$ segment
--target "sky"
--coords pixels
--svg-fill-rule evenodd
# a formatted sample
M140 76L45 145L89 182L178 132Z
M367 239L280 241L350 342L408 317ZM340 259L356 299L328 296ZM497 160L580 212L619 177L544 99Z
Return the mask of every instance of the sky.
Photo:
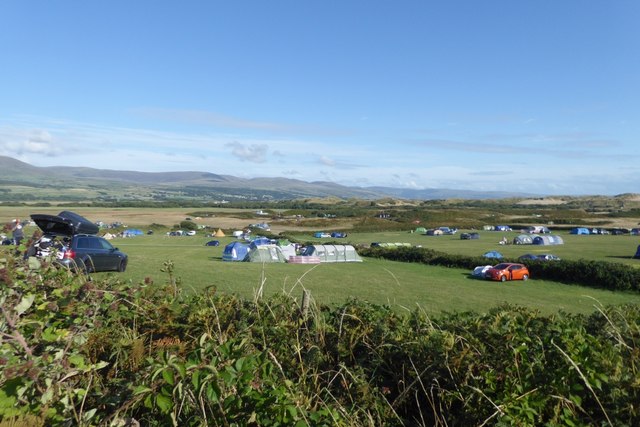
M636 0L451 0L359 0L151 1L147 0L71 1L3 0L0 4L0 153L37 166L72 166L152 172L199 171L242 177L282 177L363 187L376 186L522 192L543 195L612 195L640 191L640 2Z

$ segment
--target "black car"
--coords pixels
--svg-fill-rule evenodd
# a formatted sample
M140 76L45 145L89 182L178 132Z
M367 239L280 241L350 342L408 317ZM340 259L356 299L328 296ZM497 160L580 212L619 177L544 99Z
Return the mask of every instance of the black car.
M463 233L460 235L460 239L463 240L479 239L479 237L480 237L478 233L472 232L474 233Z
M557 256L552 254L526 254L519 257L518 260L522 262L527 261L559 261L560 257Z
M70 269L87 273L93 272L110 271L125 272L128 261L127 255L116 248L107 240L97 235L99 230L98 226L78 214L68 211L62 211L58 215L34 214L30 217L43 232L43 236L33 243L27 251L26 256L34 256L39 258L50 257L58 264Z
M619 229L612 229L611 232L612 235L623 235L630 234L630 230L622 228L617 228Z
M539 260L538 255L532 254L525 254L517 258L521 262L528 261L532 261Z

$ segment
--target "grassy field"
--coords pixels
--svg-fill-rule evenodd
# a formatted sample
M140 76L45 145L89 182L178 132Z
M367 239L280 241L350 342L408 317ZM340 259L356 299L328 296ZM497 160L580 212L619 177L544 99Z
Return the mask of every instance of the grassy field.
M138 283L151 279L155 283L164 283L170 279L165 263L170 261L173 267L173 275L184 289L195 293L212 285L222 292L234 293L251 299L262 286L265 295L282 291L300 298L303 289L310 290L316 302L329 304L342 303L352 297L380 304L389 304L399 309L419 307L432 314L451 311L484 311L500 303L507 303L528 306L549 314L562 310L577 313L590 313L600 304L640 303L640 295L632 293L618 293L539 280L505 283L483 281L470 278L469 271L372 259L366 259L361 263L307 265L222 262L223 246L233 239L223 238L219 247L204 246L209 239L203 236L177 237L155 235L113 240L114 244L130 255L129 269L119 277Z
M213 285L221 292L228 292L251 298L262 285L265 294L284 292L300 298L303 288L309 290L318 303L338 304L352 297L380 304L389 304L401 310L419 307L431 314L458 311L485 311L498 304L507 303L528 306L548 315L562 310L575 313L590 313L600 304L640 303L640 295L605 291L533 279L526 282L498 283L471 279L468 271L371 259L367 259L362 263L308 265L233 263L221 261L223 246L234 239L229 237L223 238L219 247L204 246L209 239L202 233L192 237L171 237L159 233L124 239L116 239L112 242L129 255L129 266L126 272L116 277L142 284L145 280L160 284L171 279L165 270L169 261L173 267L173 276L187 292L198 292ZM499 245L498 241L505 235L510 241L517 233L480 232L481 238L473 241L460 240L459 236L426 236L407 232L350 233L343 243L366 244L373 242L405 242L446 252L477 256L489 250L499 250L507 257L516 257L525 253L553 253L565 259L587 259L604 260L638 266L638 260L631 259L640 240L634 236L576 236L561 232L565 245L544 247L528 245ZM189 209L119 209L76 208L72 209L92 220L121 221L138 228L154 223L169 225L178 223L188 215ZM250 221L237 219L242 210L218 210L218 215L198 221L210 226L237 228ZM60 208L32 209L22 207L0 209L5 218L18 217L27 218L29 213L58 213ZM313 232L293 230L289 235L303 242L322 240L313 238ZM27 237L33 231L26 229ZM100 273L99 276L116 273Z
M609 235L572 235L565 231L556 234L562 237L565 244L552 246L526 245L502 245L498 243L504 235L510 243L519 232L478 231L481 239L475 240L460 240L460 232L455 235L427 236L420 234L405 232L349 233L346 239L353 244L364 244L368 245L374 242L404 242L440 251L471 256L479 256L490 250L496 250L502 253L505 257L516 258L527 253L537 254L552 253L564 259L576 260L581 259L601 260L621 263L640 267L640 262L632 258L640 242L639 236L623 235L619 236ZM305 242L309 241L314 242L331 241L336 239L313 239L313 233L294 233L290 237Z

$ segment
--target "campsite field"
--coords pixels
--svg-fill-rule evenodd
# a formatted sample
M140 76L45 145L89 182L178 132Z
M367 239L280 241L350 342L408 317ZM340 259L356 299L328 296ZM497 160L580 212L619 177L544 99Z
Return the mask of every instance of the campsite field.
M219 247L204 246L209 239L201 231L194 237L167 236L163 233L113 240L114 244L130 255L129 266L124 274L100 273L141 284L145 282L162 283L170 279L166 264L171 263L173 277L186 292L198 292L210 286L216 287L219 292L228 292L251 298L262 285L265 295L282 291L299 298L303 288L310 290L315 301L328 304L341 303L352 297L380 304L389 304L401 310L419 307L429 314L459 311L483 311L502 303L528 306L548 315L562 310L574 313L590 313L600 304L640 303L640 295L632 293L618 293L533 279L526 282L501 283L470 279L468 271L366 258L363 263L307 265L235 263L223 262L221 258L223 246L234 239L230 237L221 238ZM561 231L565 244L559 246L499 245L498 241L505 235L510 241L518 232L507 233L480 231L480 240L460 240L459 234L451 236L428 236L403 231L395 232L361 233L351 232L340 243L363 244L368 245L373 242L405 242L446 252L477 256L489 250L498 250L508 257L516 257L525 253L553 253L565 259L589 259L623 263L638 266L639 262L631 258L640 242L637 236L575 236ZM131 226L145 229L151 224L161 224L170 227L185 219L192 210L185 208L72 208L91 220L108 222L119 221ZM247 209L219 209L214 216L198 219L197 223L227 230L240 228L258 220L247 218ZM27 218L30 213L58 213L60 208L1 207L0 214L5 218ZM301 227L290 232L290 236L302 242L330 241L336 239L313 239L313 232Z
M252 298L262 286L265 295L282 291L300 298L303 289L309 289L316 302L329 304L342 303L352 297L380 304L389 304L400 309L413 309L419 307L430 314L458 311L483 311L502 303L507 303L526 306L551 314L562 310L575 313L590 313L600 304L640 303L640 294L613 292L538 280L522 282L501 283L472 279L466 270L403 263L367 258L361 263L322 264L318 265L268 264L225 262L221 259L224 244L233 240L228 237L220 239L221 245L214 248L203 244L210 239L203 236L184 237L152 235L125 239L115 239L113 243L129 254L130 260L128 271L118 277L138 284L150 279L155 283L163 283L170 279L169 274L160 270L167 268L166 262L170 260L173 270L173 277L185 291L198 292L212 285L219 291Z

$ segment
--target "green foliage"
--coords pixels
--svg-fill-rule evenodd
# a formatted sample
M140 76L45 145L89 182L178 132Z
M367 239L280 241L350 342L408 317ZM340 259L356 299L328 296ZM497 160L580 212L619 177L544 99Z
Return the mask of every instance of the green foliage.
M546 317L525 308L503 305L482 313L453 313L431 319L421 310L400 314L391 308L353 300L336 307L313 305L304 313L295 298L284 295L249 300L217 292L215 287L194 295L184 295L172 263L165 263L166 283L122 283L113 274L90 280L45 266L37 271L29 270L20 258L6 257L0 260L0 367L0 421L20 425L123 425L134 420L145 426L275 426L534 425L636 425L640 424L638 368L640 364L640 306L601 307L590 317L562 314Z
M184 220L179 223L179 227L180 229L189 230L196 230L198 229L198 225L194 222L189 220Z

